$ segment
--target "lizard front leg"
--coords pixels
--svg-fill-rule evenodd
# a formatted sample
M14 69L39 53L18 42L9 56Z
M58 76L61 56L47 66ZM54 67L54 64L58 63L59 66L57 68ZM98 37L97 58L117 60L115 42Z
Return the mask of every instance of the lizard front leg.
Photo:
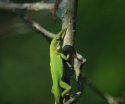
M60 53L61 58L67 61L69 60L70 55L68 54L67 56L62 53Z

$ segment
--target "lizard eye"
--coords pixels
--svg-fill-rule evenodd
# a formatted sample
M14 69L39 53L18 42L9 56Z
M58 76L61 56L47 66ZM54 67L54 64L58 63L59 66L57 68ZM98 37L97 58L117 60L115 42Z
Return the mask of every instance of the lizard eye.
M62 39L59 37L57 37L56 40L59 41Z
M55 40L59 41L61 39L58 38Z

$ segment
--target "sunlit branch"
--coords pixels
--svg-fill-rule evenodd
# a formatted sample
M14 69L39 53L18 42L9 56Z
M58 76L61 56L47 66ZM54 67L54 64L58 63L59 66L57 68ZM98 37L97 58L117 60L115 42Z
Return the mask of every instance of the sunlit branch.
M28 11L33 11L46 10L53 10L55 8L55 4L53 3L46 3L42 2L30 3L18 3L4 2L0 2L0 10L4 10L11 11L15 9L27 10Z

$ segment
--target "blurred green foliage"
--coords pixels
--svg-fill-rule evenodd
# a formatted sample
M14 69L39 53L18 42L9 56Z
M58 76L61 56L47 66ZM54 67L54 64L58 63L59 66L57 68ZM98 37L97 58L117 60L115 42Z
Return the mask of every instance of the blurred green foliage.
M0 11L0 72L0 104L52 104L54 101L53 96L50 91L51 91L51 80L49 64L49 43L40 35L32 30L28 24L24 23L21 19L12 14L8 12ZM125 8L124 3L125 5L125 0L79 0L78 12L77 19L77 25L76 46L77 50L85 57L87 58L87 63L85 67L85 72L88 77L93 81L96 86L104 92L109 93L114 96L120 96L124 92L125 88L125 63L124 65L125 59L125 11L124 13ZM37 13L30 13L36 21L40 22L43 26L52 31L56 33L60 30L61 26L60 20L57 20L56 25L54 22L49 12L44 12L42 11ZM93 91L86 87L83 95L80 99L79 104L105 104L105 102L96 95ZM28 0L28 2L32 2L35 0Z

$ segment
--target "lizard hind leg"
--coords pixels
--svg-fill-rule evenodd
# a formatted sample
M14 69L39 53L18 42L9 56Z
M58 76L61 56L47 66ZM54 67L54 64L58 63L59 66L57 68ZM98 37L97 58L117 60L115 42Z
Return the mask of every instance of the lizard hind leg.
M60 80L59 84L61 88L65 89L64 90L61 94L62 98L63 97L71 90L71 86L64 82L65 81Z

